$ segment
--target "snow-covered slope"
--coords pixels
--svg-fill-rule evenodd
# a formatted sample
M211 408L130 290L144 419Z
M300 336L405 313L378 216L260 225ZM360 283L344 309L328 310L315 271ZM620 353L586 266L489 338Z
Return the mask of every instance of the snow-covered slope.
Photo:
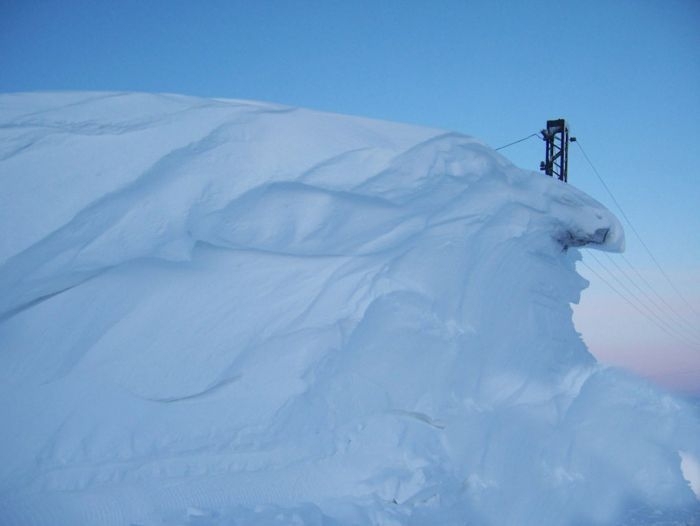
M539 525L592 524L672 524L698 516L699 505L681 471L681 450L686 463L700 457L698 417L678 401L640 381L597 365L573 328L570 307L587 283L574 272L578 245L616 251L623 249L623 230L609 211L571 186L517 168L478 141L461 134L259 103L144 94L51 93L0 96L0 523L16 525L294 524Z

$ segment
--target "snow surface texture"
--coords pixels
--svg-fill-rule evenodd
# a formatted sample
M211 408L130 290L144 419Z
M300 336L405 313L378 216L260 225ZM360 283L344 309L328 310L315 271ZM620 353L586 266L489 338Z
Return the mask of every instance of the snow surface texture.
M0 95L0 523L4 525L499 525L698 524L700 507L680 467L700 457L699 417L681 402L636 379L598 365L573 328L571 307L587 284L574 270L582 244L617 252L623 247L623 231L611 213L572 186L517 168L477 140L460 134L253 102L118 93Z

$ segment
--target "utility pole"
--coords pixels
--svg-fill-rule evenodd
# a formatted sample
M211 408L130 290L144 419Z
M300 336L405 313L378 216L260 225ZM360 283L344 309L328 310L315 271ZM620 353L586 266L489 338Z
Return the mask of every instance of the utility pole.
M540 163L540 169L550 176L555 176L562 181L567 182L568 178L568 143L576 141L575 137L569 138L569 131L564 119L547 120L547 127L540 132L546 144L546 160Z

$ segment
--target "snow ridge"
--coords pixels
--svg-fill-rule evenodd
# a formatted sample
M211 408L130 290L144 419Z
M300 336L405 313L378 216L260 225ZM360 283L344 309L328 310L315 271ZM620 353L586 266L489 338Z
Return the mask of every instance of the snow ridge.
M569 185L519 169L478 141L461 134L255 102L141 94L49 93L0 96L0 220L4 234L0 239L0 418L7 423L0 432L0 513L6 524L591 524L626 524L651 515L666 525L694 517L699 505L681 471L681 457L700 458L698 421L689 408L640 381L597 365L571 324L571 307L587 284L575 271L578 245L619 252L625 244L621 226L607 209Z

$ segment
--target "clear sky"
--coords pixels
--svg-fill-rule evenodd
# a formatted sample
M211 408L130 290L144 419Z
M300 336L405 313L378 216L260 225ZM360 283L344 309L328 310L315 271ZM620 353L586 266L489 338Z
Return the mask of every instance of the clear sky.
M459 0L301 0L159 1L1 0L0 5L0 90L4 92L48 90L115 90L161 92L271 101L332 111L439 127L471 134L497 147L540 130L548 118L564 117L651 252L681 295L674 290L628 226L628 259L585 254L581 271L592 283L574 317L592 351L607 362L626 365L669 385L700 394L700 203L700 3L696 0L525 0L519 1ZM618 211L575 145L571 145L570 182ZM501 151L518 165L536 170L543 155L543 143L533 138ZM616 286L636 308L609 290L602 278ZM616 264L636 281L629 283Z

